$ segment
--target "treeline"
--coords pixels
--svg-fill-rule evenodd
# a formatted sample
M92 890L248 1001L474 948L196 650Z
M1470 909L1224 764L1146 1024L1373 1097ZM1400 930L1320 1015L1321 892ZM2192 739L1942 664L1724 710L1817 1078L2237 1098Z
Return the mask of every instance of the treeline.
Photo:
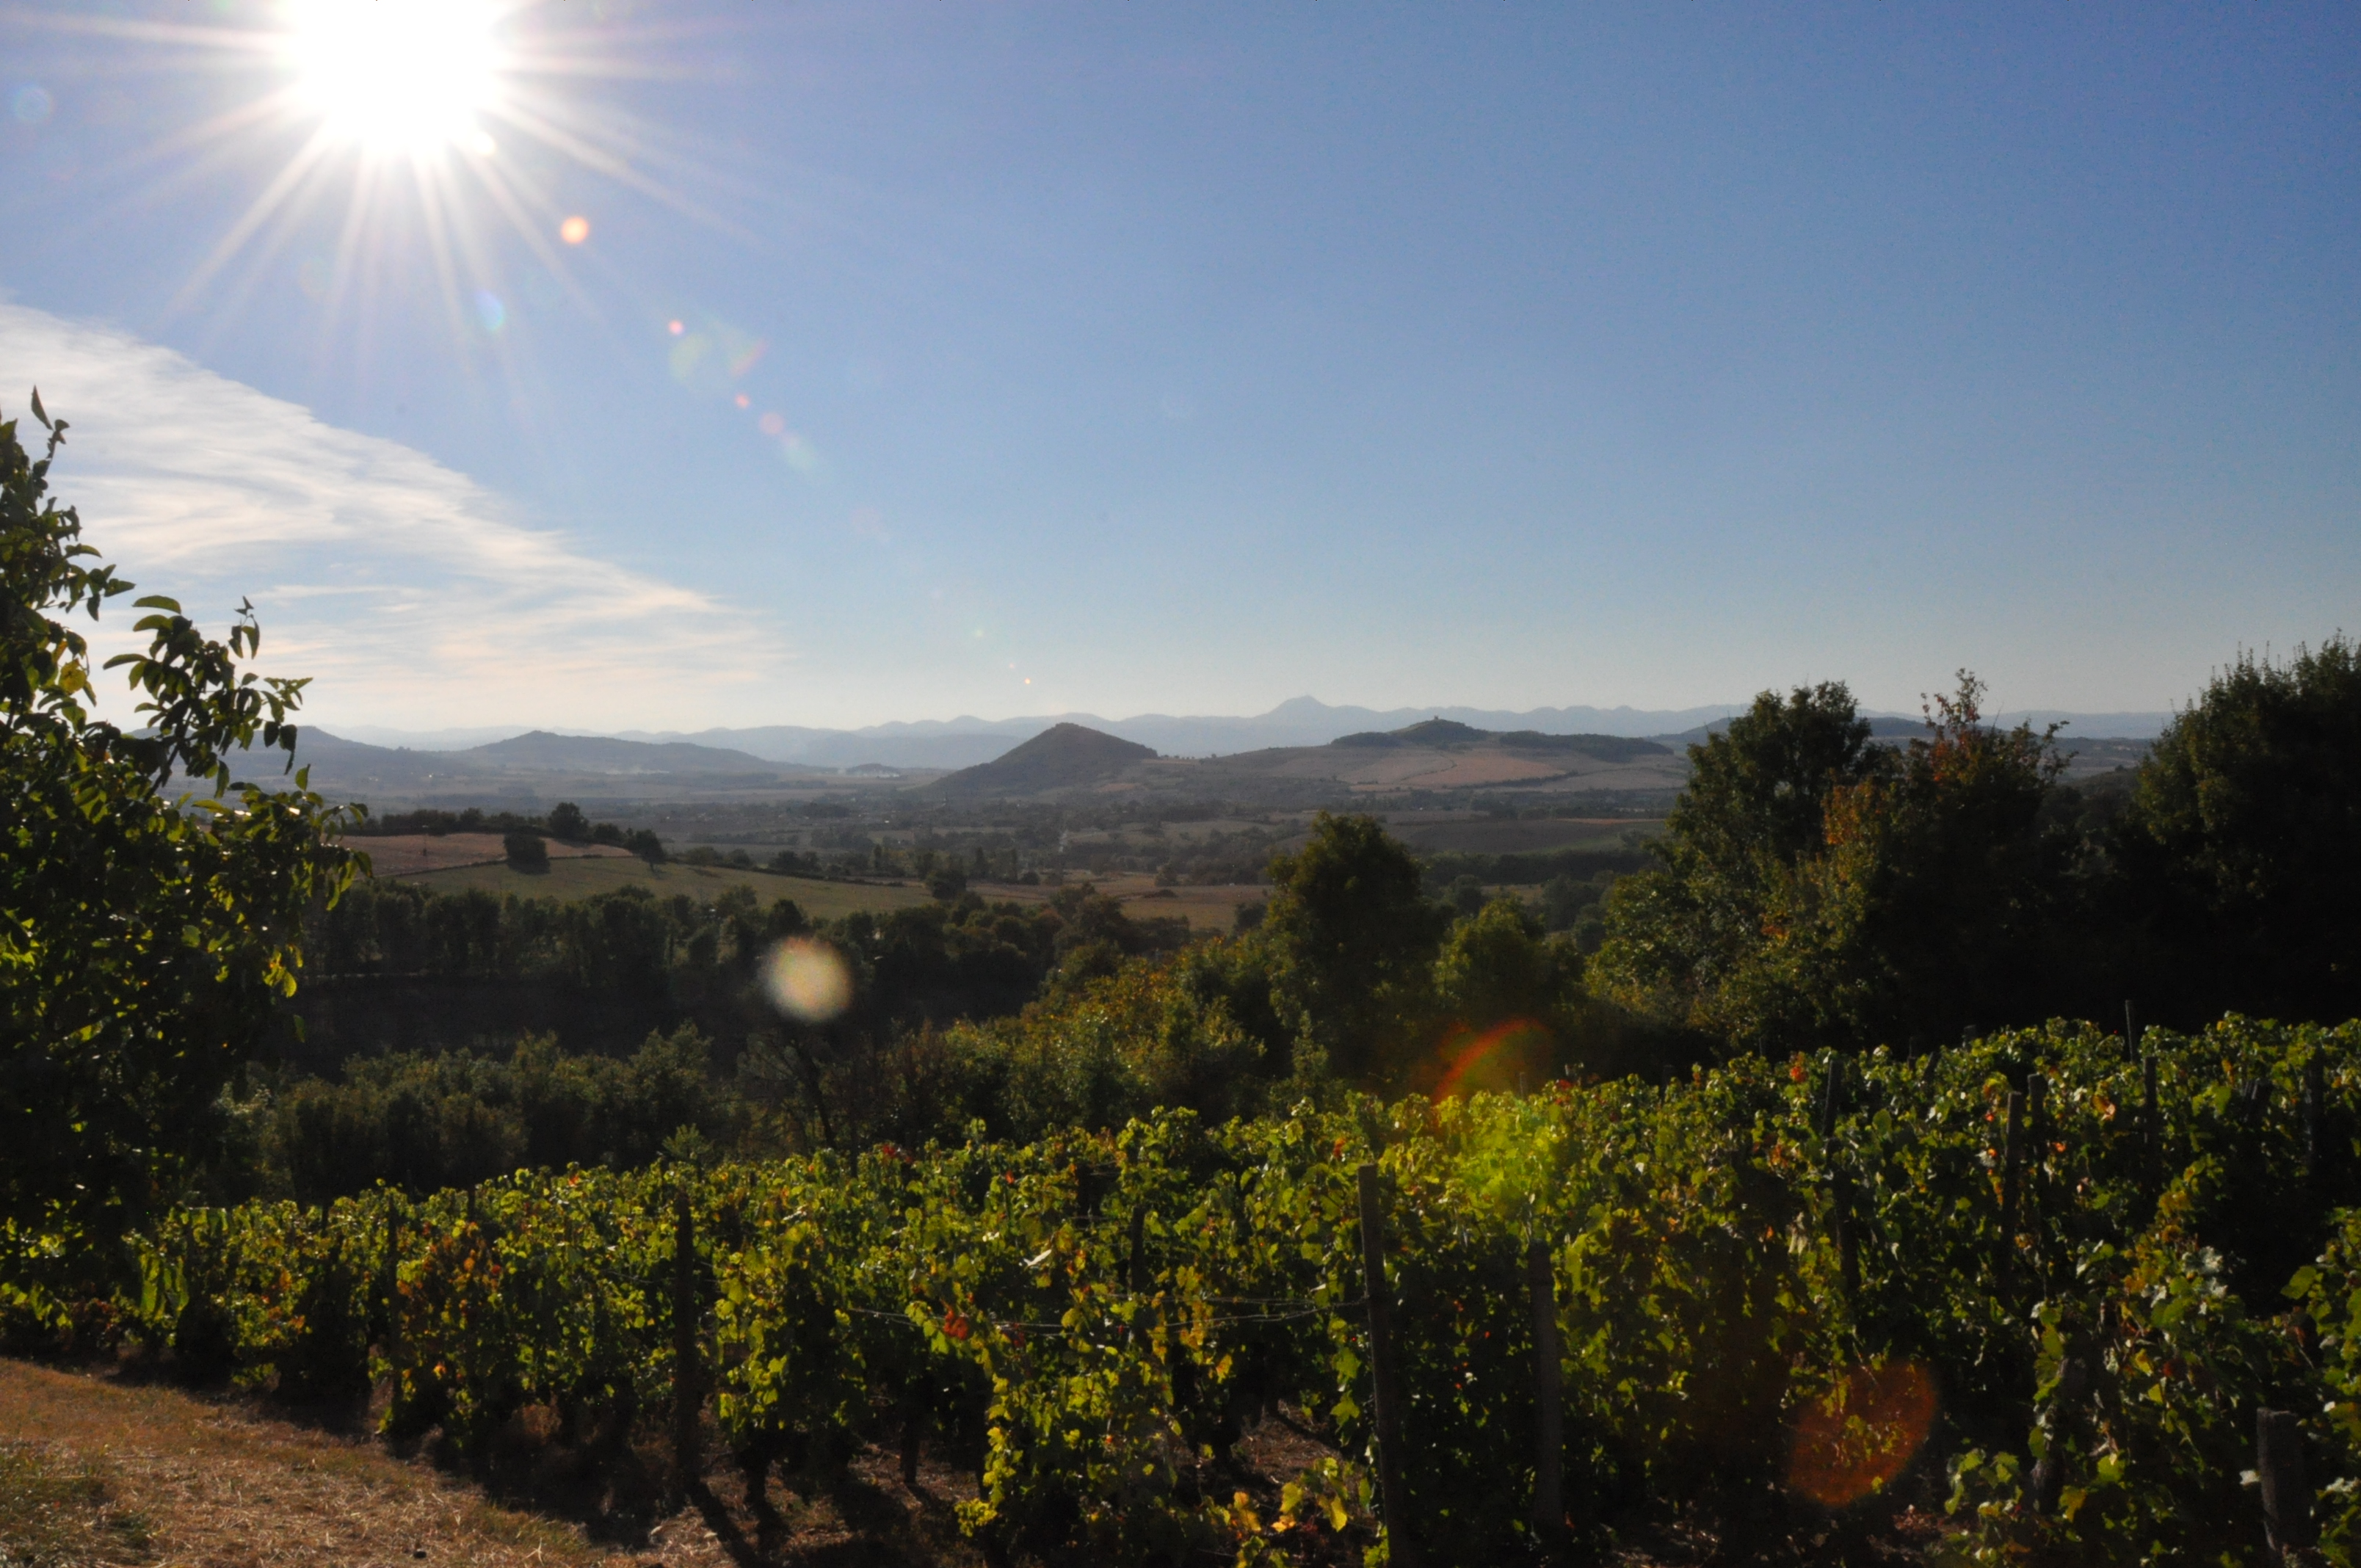
M1764 695L1724 733L1692 750L1693 775L1654 846L1655 865L1619 882L1608 900L1590 990L1635 1013L1727 1046L1921 1048L1972 1027L2106 1013L2130 996L2159 1020L2191 1028L2229 1012L2323 1022L2361 1014L2361 651L2341 635L2281 664L2242 655L2159 738L2127 791L2066 787L2054 735L1984 725L1973 677L1931 706L1926 735L1899 748L1877 741L1841 684Z
M1604 904L1617 880L1656 863L1646 848L1629 843L1617 849L1578 849L1493 854L1451 851L1430 854L1422 859L1425 886L1461 914L1472 916L1484 905L1489 887L1538 887L1532 902L1548 933L1571 933L1582 952L1594 951L1604 937Z
M1422 857L1429 886L1441 888L1466 876L1485 884L1532 885L1546 883L1562 877L1580 883L1635 872L1656 863L1644 846L1630 843L1613 848L1585 848L1491 854L1460 851L1433 852Z
M1535 1086L1556 1076L1664 1069L1684 1059L1685 1038L1637 1024L1584 994L1581 953L1514 898L1464 915L1425 894L1417 861L1369 817L1323 818L1304 849L1272 861L1274 893L1261 924L1234 938L1191 940L1185 921L1140 919L1086 885L1060 890L1047 905L988 904L972 893L927 907L816 924L785 898L763 906L742 887L710 902L627 890L573 904L366 884L315 917L312 962L336 978L308 980L299 997L314 1077L265 1076L245 1105L264 1190L292 1196L354 1190L379 1178L423 1191L503 1159L631 1165L682 1130L724 1152L750 1157L829 1146L958 1140L978 1126L996 1137L1032 1138L1064 1126L1107 1127L1167 1106L1220 1120L1330 1098L1360 1082L1455 1092ZM386 1036L406 996L464 1000L480 1019L501 987L517 988L548 1013L588 997L596 1004L565 1015L557 1036L516 1043L518 1028ZM803 1023L780 1012L763 987L766 959L790 938L819 944L844 963L850 1000L836 1016Z
M1085 885L1060 890L1047 904L989 903L973 893L917 908L814 922L790 897L763 904L750 886L729 886L708 899L629 887L572 902L473 891L440 893L406 881L359 883L335 905L314 906L305 923L306 979L286 1014L303 1023L282 1033L281 1054L323 1068L372 1050L505 1044L502 993L567 1011L566 1047L610 1054L631 1049L647 1031L695 1024L733 1056L744 1039L781 1026L758 985L757 966L786 938L807 936L840 952L853 980L852 1003L832 1028L882 1040L906 1027L1016 1012L1060 972L1071 981L1109 972L1127 958L1178 949L1189 938L1183 918L1131 919L1118 902Z
M619 1057L566 1052L550 1035L524 1036L503 1054L459 1050L354 1058L336 1078L262 1079L240 1108L240 1142L249 1157L246 1191L315 1204L385 1183L414 1193L471 1185L525 1168L638 1168L665 1150L691 1158L702 1148L759 1146L748 1135L757 1113L733 1081L712 1072L708 1040L691 1025L667 1036L651 1035L635 1052Z

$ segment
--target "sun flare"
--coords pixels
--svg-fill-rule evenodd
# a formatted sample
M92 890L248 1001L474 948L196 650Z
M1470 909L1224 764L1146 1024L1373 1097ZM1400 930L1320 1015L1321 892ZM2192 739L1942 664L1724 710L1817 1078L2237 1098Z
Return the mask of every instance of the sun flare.
M420 301L438 295L442 321L464 363L515 378L526 334L510 330L523 312L549 317L562 300L596 315L576 269L598 254L594 234L617 218L589 203L624 191L714 232L748 239L744 227L698 198L733 155L638 114L604 85L665 76L679 27L649 16L621 21L577 0L215 0L176 8L173 22L57 11L45 26L119 44L114 67L130 82L171 62L233 88L126 168L151 167L152 199L224 169L248 178L249 197L191 269L171 300L171 313L259 309L294 283L314 320L316 356L371 355L389 330L415 331ZM17 118L49 112L20 89Z
M494 30L495 9L484 0L295 0L290 8L286 47L300 95L333 132L376 153L428 156L454 147L478 152L489 150L481 118L496 106L502 63Z

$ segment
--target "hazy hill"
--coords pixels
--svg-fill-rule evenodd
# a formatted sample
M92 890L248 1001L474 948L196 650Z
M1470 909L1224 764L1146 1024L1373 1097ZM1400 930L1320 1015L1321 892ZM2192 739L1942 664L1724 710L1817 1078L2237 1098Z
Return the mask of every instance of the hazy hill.
M446 755L509 771L613 774L679 773L758 773L768 776L782 773L782 765L740 751L683 742L648 742L613 738L568 736L546 731L536 731Z
M1231 717L1144 714L1112 719L1082 712L990 720L970 716L951 719L890 723L840 730L782 725L684 732L624 731L625 738L652 741L678 740L738 749L766 760L839 768L869 762L898 767L968 767L1000 756L1012 744L1066 722L1150 747L1165 757L1221 755L1278 748L1322 746L1354 732L1385 732L1437 717L1483 729L1599 733L1614 737L1638 737L1681 729L1738 711L1729 705L1671 711L1575 707L1511 712L1459 707L1379 710L1327 704L1307 696L1287 700L1261 715Z
M1153 749L1073 723L1060 723L994 760L951 774L937 782L931 789L953 797L1029 795L1097 784L1115 780L1137 764L1153 761L1157 755Z
M1328 744L1333 747L1357 750L1387 750L1405 748L1457 751L1488 744L1505 751L1524 753L1572 753L1603 762L1626 762L1643 757L1669 754L1672 749L1651 740L1596 734L1549 734L1529 729L1494 732L1438 717L1387 732L1362 732L1341 737Z
M300 729L296 762L311 769L313 785L326 794L390 810L412 805L472 805L522 809L566 797L586 801L624 795L659 796L774 791L816 776L812 769L771 762L741 751L684 743L650 744L610 738L564 736L540 731L454 751L367 745L311 726ZM275 774L277 768L258 754L254 772Z
M709 729L697 732L623 730L616 738L652 743L681 742L741 752L765 762L838 769L871 762L899 770L970 767L999 757L1012 745L1066 721L1153 748L1165 757L1202 757L1283 748L1323 746L1349 735L1390 734L1421 720L1444 719L1489 733L1536 735L1556 741L1573 737L1656 740L1681 745L1722 727L1740 707L1728 705L1675 710L1571 707L1511 712L1459 707L1383 710L1329 705L1307 696L1290 699L1260 715L1180 717L1150 713L1113 720L1084 713L986 719L972 716L840 729L789 725ZM2028 716L2037 727L2054 718L2070 721L2066 734L2080 740L2103 737L2152 738L2170 717L2162 713L2006 713L1995 716L2004 725ZM382 747L454 752L519 733L517 729L416 731L353 725L347 737ZM1880 720L1915 729L1915 717L1879 714Z

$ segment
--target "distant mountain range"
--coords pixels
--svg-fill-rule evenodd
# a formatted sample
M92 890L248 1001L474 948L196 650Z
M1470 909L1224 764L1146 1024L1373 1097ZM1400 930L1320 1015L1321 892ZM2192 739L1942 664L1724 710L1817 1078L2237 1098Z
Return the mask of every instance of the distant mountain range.
M992 761L917 786L923 793L951 799L1097 797L1249 800L1267 805L1317 805L1376 792L1432 792L1538 786L1574 787L1606 795L1668 797L1686 778L1686 757L1664 745L1631 737L1487 730L1446 718L1428 718L1390 731L1358 730L1318 746L1263 748L1210 758L1163 758L1148 747L1076 724L1061 722Z
M874 763L895 769L963 769L994 760L1017 743L1067 722L1121 738L1171 757L1204 757L1282 747L1318 746L1356 732L1390 732L1424 719L1444 719L1495 732L1579 733L1676 741L1697 740L1743 709L1739 704L1672 710L1568 707L1512 712L1458 707L1380 710L1330 705L1304 696L1252 717L1176 717L1151 713L1115 720L1081 713L990 720L971 717L836 729L784 725L710 729L696 732L620 730L609 738L658 744L684 744L766 762L832 769ZM337 732L352 740L419 751L469 751L517 736L517 729L496 728L420 732L347 725ZM2164 713L2034 713L1997 714L1999 722L2068 720L2070 740L2153 738L2171 716ZM1879 715L1914 724L1916 716Z
M682 742L646 743L606 737L580 737L537 731L458 750L442 751L377 746L308 726L300 729L296 762L311 769L315 788L379 802L451 800L489 806L564 796L774 788L785 780L811 776L821 770L768 761L739 751Z
M887 727L899 734L763 729L708 730L692 739L563 734L544 729L447 750L374 745L310 726L302 729L297 762L312 769L315 788L386 806L454 803L517 807L551 800L755 799L840 784L883 784L910 774L940 799L1012 797L1084 787L1312 796L1394 786L1443 789L1583 780L1582 788L1624 794L1675 790L1687 773L1684 747L1728 726L1726 715L1653 738L1563 728L1581 708L1488 716L1490 726L1411 709L1410 722L1379 729L1392 716L1303 701L1253 720L1132 719L1128 735L1070 721L1012 720L981 729L955 729L957 722ZM2072 777L2136 765L2148 742L2068 730ZM1137 737L1175 732L1265 742L1214 751L1159 748ZM1918 720L1887 716L1872 720L1879 738L1896 741L1918 732ZM1304 732L1326 737L1311 742L1279 739ZM1646 715L1658 720L1695 717L1695 713ZM958 771L945 763L974 757Z

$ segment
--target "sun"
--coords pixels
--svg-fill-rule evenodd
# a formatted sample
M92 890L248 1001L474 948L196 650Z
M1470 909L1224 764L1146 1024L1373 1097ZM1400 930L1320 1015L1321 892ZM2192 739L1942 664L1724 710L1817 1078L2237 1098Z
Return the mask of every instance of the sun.
M496 8L485 0L291 0L284 44L299 96L333 135L375 154L424 158L452 148L481 152L489 149L482 117L498 108L503 62L495 32Z
M470 365L480 353L513 370L516 291L566 296L596 313L575 269L594 255L606 215L584 210L586 194L620 187L717 233L750 239L747 229L689 193L708 187L730 153L645 118L597 86L670 72L665 52L686 33L670 21L637 20L625 27L586 0L185 0L170 22L90 14L115 6L49 7L40 25L118 44L107 68L135 80L169 68L236 87L207 101L211 113L175 128L153 155L156 196L225 167L252 175L250 198L222 228L173 295L170 313L194 312L209 295L234 313L292 279L319 312L314 351L363 353L425 292L437 294L455 347Z

